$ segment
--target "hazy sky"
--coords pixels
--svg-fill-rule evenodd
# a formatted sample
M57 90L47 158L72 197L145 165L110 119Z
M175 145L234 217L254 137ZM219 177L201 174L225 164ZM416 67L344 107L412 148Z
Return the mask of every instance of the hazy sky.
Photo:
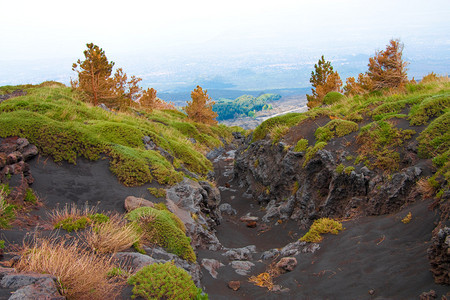
M212 0L104 1L87 0L67 1L34 0L30 1L17 0L9 1L3 0L1 4L0 25L1 34L0 61L51 59L69 59L73 61L81 57L86 43L93 42L103 48L109 58L118 62L121 58L145 56L163 60L173 55L197 56L210 55L225 57L232 55L249 55L276 51L282 55L301 51L320 54L357 53L371 53L384 48L390 38L400 38L411 52L420 52L428 48L450 47L450 0L372 0L310 0L306 1L296 0L259 1L237 0L216 1Z

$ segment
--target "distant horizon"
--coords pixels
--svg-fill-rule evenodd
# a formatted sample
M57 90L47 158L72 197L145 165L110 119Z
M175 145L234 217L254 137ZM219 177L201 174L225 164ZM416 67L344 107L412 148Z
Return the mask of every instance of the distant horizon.
M450 1L444 0L418 1L400 1L334 0L311 1L281 0L275 3L267 0L245 1L231 0L225 3L214 3L204 0L183 1L171 0L155 3L145 1L131 0L124 5L103 1L78 1L76 7L72 3L43 0L38 2L30 1L8 1L1 6L5 12L21 12L17 14L7 13L0 19L4 47L0 47L0 85L33 84L52 79L66 84L77 75L70 70L73 62L82 57L87 44L91 42L103 48L109 60L113 61L129 75L141 76L143 88L152 87L162 94L200 85L206 89L220 88L255 91L255 90L309 87L309 78L314 65L323 54L345 82L346 78L366 71L368 60L378 50L383 50L390 40L398 38L405 46L404 57L409 63L408 77L420 78L433 71L442 75L450 74L450 21ZM91 13L95 13L96 23L90 21ZM79 7L83 13L77 13Z

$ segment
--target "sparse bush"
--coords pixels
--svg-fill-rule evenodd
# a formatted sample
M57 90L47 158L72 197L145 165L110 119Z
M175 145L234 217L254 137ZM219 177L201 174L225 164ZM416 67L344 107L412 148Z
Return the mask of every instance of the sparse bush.
M315 220L313 224L311 225L310 230L299 240L303 241L316 243L320 242L324 238L320 235L327 233L336 234L343 229L342 223L328 218L322 218Z
M40 239L35 241L33 245L24 245L21 254L21 258L16 267L19 271L34 272L53 275L58 279L60 292L69 299L112 299L117 296L119 283L116 279L112 280L108 279L107 274L115 266L110 258L103 256L98 256L82 247L78 242L74 241L60 240Z
M166 263L157 263L143 267L142 269L128 279L128 284L133 285L133 299L140 296L146 299L166 299L175 300L198 299L198 298L207 299L206 294L203 294L201 289L197 288L192 280L191 276L183 269L176 267L171 261Z

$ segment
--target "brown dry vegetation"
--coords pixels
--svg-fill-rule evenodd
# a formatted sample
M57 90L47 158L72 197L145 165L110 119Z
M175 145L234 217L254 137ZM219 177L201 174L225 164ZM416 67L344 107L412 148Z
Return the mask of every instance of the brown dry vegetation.
M44 273L53 275L58 279L60 292L69 299L112 299L117 296L121 283L116 280L109 279L106 274L115 266L110 257L97 255L81 246L79 242L62 239L36 239L32 245L24 245L21 254L21 258L16 267L19 271Z

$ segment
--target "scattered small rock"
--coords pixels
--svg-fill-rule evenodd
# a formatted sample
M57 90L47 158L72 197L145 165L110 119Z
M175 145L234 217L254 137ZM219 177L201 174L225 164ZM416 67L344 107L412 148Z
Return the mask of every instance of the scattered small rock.
M236 215L237 213L238 212L234 209L233 209L231 205L227 203L222 203L224 204L219 205L219 209L222 214L232 215Z
M255 221L251 221L247 222L246 226L250 228L254 228L257 227L257 222Z
M240 281L231 281L228 283L228 287L233 290L236 291L240 289Z
M205 268L210 274L214 279L216 279L218 274L217 269L225 265L220 262L220 261L213 259L208 259L206 258L201 260L201 266Z
M154 203L150 201L143 198L140 198L132 196L128 196L125 200L124 205L125 210L128 212L140 207L154 207Z
M371 289L371 291L370 289L368 293L370 294L368 295L374 295L375 294L375 290Z
M428 291L430 292L423 292L419 297L420 300L432 300L437 298L437 295L435 291L433 290Z
M221 255L223 255L227 257L231 260L251 260L252 258L252 254L256 252L256 246L254 245L250 245L245 247L239 248L232 248Z
M293 271L297 264L297 261L295 257L283 257L276 265L277 268L283 273L289 272Z
M232 261L230 264L233 269L235 269L235 272L240 275L245 276L249 275L250 270L255 264L249 261Z

